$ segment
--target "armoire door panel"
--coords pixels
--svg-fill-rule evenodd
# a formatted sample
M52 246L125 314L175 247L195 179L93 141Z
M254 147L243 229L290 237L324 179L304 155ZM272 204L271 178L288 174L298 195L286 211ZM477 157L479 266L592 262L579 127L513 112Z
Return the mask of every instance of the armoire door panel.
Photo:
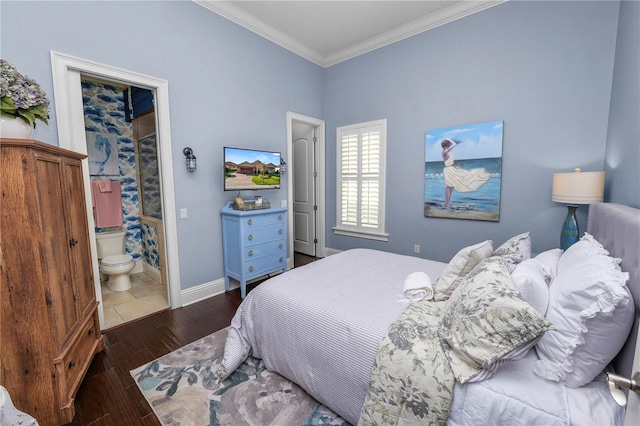
M91 310L94 297L92 269L86 266L92 263L90 251L89 240L85 237L88 233L88 226L86 216L86 207L83 189L82 169L79 161L66 159L64 163L65 179L65 206L68 210L67 219L67 228L69 232L69 243L70 265L75 285L74 289L78 311L78 318L85 318Z
M42 244L46 246L45 252L48 253L45 259L48 287L57 289L46 293L46 302L51 312L52 317L57 319L52 324L56 340L60 342L60 349L65 345L69 332L78 320L75 303L75 297L72 278L69 267L70 261L69 257L67 224L65 220L64 193L65 189L62 184L63 171L61 158L47 155L38 155L36 159L36 174L39 182L49 182L49 185L38 185L37 190L39 194L40 210L42 217Z

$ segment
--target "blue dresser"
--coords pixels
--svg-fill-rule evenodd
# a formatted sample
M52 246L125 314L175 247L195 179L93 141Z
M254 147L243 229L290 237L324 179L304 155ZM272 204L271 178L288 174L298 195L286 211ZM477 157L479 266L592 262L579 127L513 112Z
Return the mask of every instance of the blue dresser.
M229 202L222 210L223 244L224 254L225 288L228 292L230 285L230 277L240 281L242 299L246 296L246 281L279 271L285 271L287 263L287 208L274 208L250 210L246 211L232 209L233 202Z

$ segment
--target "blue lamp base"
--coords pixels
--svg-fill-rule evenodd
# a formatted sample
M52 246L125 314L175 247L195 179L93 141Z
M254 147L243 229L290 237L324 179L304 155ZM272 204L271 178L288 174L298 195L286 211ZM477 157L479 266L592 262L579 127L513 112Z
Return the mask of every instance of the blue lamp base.
M579 240L579 232L576 214L577 205L568 205L568 212L566 217L561 231L560 248L564 251Z

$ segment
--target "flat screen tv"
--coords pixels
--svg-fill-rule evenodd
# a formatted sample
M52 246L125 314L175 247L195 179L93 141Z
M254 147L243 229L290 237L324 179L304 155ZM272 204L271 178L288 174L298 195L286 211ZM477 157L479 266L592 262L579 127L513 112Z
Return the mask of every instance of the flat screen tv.
M275 189L280 189L280 170L281 156L280 152L266 151L242 148L224 147L223 157L224 161L224 191L230 191Z

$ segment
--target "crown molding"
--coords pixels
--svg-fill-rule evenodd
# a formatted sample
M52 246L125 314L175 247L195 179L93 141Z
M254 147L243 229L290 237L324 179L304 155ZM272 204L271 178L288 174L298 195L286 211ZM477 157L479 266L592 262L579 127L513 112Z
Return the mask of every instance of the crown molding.
M191 0L195 3L243 27L324 68L334 65L437 27L503 3L509 0L466 1L458 2L444 9L415 20L374 37L327 55L323 55L268 25L228 1L220 0Z
M456 3L446 8L418 19L376 36L333 53L324 57L322 67L328 67L347 60L361 55L435 28L508 1L509 0L491 0L489 1L467 1Z
M193 0L193 2L208 9L237 24L253 32L262 37L267 39L296 54L320 66L325 67L324 62L324 57L301 43L257 19L252 15L237 7L230 2L218 0Z

